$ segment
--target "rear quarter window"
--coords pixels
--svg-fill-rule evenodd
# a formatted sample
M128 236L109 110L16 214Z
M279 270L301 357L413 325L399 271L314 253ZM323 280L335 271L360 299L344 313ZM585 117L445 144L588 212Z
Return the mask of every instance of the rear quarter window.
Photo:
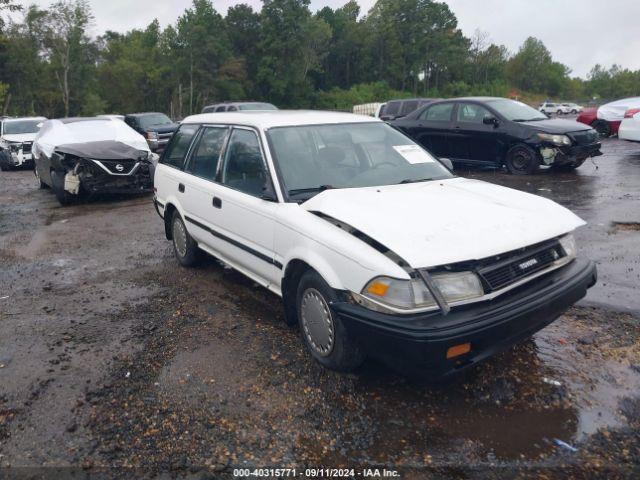
M398 115L398 114L400 110L401 102L389 102L386 107L384 113L384 114L389 116Z
M189 147L200 126L190 124L181 126L172 137L163 155L160 163L182 169L184 165L186 154L188 153Z

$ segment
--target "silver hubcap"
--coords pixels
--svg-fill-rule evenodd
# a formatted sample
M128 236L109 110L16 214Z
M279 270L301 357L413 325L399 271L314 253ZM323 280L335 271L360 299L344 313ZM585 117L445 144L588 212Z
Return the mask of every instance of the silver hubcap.
M176 219L173 226L173 238L176 249L181 258L182 257L186 256L187 250L187 236L185 228L183 224L180 220Z
M335 335L333 322L329 308L326 302L322 296L317 290L310 288L305 291L302 297L301 306L301 317L304 333L309 343L315 352L322 356L328 356L332 351L334 344Z

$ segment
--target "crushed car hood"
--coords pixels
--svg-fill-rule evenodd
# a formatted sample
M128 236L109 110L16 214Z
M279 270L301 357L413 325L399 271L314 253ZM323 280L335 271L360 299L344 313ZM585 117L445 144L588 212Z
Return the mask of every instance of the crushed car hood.
M1 137L8 142L31 142L36 138L37 133L28 133L24 134L6 134Z
M72 144L60 145L55 148L55 152L74 155L78 157L100 160L131 160L146 159L150 156L147 151L139 149L118 141L96 141L94 142L76 143Z
M543 120L527 122L520 122L521 124L526 125L545 133L554 134L562 134L572 132L590 130L590 126L575 121L560 119L551 119L547 120Z
M550 200L534 195L476 180L455 178L445 180L378 187L326 190L300 205L309 212L319 212L351 225L393 251L415 268L429 267L489 257L541 242L572 231L586 223L570 211Z

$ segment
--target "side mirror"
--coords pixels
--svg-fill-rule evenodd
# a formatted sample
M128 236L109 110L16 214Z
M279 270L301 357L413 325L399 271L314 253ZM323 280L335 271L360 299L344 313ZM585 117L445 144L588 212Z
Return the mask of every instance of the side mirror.
M488 125L492 125L495 127L499 126L499 121L495 116L491 115L485 115L483 118L483 124Z
M453 165L452 161L448 158L439 158L439 161L448 169L452 171L453 169Z

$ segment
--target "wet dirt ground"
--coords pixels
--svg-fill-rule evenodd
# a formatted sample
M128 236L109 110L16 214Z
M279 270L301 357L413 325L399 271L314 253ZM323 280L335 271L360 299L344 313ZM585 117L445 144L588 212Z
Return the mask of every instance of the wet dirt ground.
M415 383L372 361L355 374L343 375L321 369L306 355L296 329L285 326L278 298L211 259L195 270L179 268L149 197L100 199L63 209L48 190L38 190L31 171L2 172L0 185L0 478L110 477L215 478L232 475L234 468L275 467L343 467L396 469L406 478L557 477L587 477L634 478L640 469L640 233L640 147L613 139L604 141L603 155L572 173L541 172L534 176L518 177L492 171L459 171L463 175L501 184L557 200L590 223L576 235L583 254L597 261L601 280L578 305L533 338L444 384Z

